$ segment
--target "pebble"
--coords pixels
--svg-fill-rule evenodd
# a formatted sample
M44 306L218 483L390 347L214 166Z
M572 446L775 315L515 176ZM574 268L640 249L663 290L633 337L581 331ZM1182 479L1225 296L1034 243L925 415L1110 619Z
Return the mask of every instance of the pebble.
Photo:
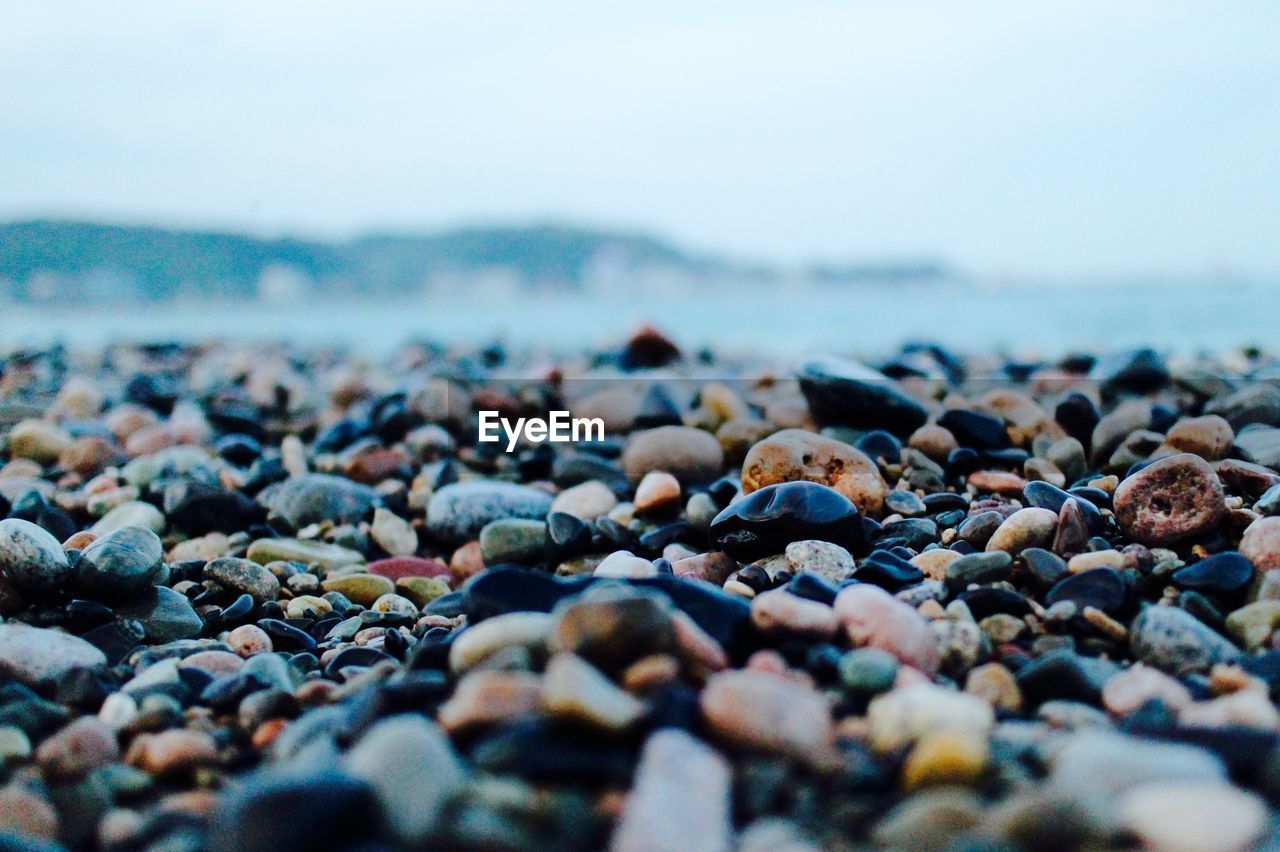
M566 601L552 613L553 625L549 643L553 649L573 652L608 672L618 671L634 660L649 654L671 652L677 647L677 628L669 602L663 596L643 590L607 586L575 600Z
M1255 651L1265 644L1280 623L1280 600L1259 600L1241 607L1228 615L1225 622L1228 633L1243 645L1246 650Z
M1280 568L1280 517L1266 517L1253 521L1245 531L1240 542L1239 551L1260 573Z
M1128 589L1122 575L1110 567L1091 567L1087 570L1083 570L1070 574L1053 585L1045 595L1045 602L1051 605L1066 601L1073 602L1080 611L1090 606L1104 612L1116 611L1124 604Z
M56 630L39 628L15 623L0 624L0 673L32 687L50 687L75 668L98 668L107 664L103 652L81 638Z
M411 556L417 551L418 545L417 532L409 522L384 508L379 507L374 510L373 520L370 526L370 535L378 545L390 556Z
M26 349L1 357L0 431L61 432L68 444L40 461L10 455L0 468L0 530L24 530L40 542L0 540L0 822L78 848L602 848L847 848L1254 847L1271 840L1276 780L1269 764L1280 726L1272 689L1280 680L1280 559L1269 522L1280 518L1279 360L1262 349L1162 362L1148 353L1124 354L1091 381L1092 354L1033 362L912 345L874 362L883 372L821 357L786 375L764 354L693 353L649 332L618 349L537 356L516 348L412 346L382 361L282 344L116 346L105 352ZM569 446L527 443L512 453L475 443L474 412L482 407L529 415L559 404L581 415L586 401L608 414L606 437ZM1186 801L1141 795L1164 784L1194 789ZM1200 834L1203 823L1226 818L1246 829ZM123 565L122 582L81 583ZM655 764L648 746L673 742Z
M1033 507L1028 507L1017 511L1004 520L991 536L984 548L988 551L1002 551L1016 555L1030 547L1042 547L1052 540L1058 521L1057 513L1048 509Z
M1082 553L1071 556L1066 565L1068 572L1072 574L1082 574L1102 570L1110 570L1117 571L1126 567L1127 561L1124 554L1112 549L1107 549Z
M118 760L120 752L115 732L93 717L83 717L74 721L43 742L35 753L35 760L47 778L59 782L73 781L82 777L91 770L114 763Z
M1010 574L1014 559L1004 549L995 549L989 552L982 552L959 556L948 563L943 576L949 587L957 589L967 588L972 583L985 584L1006 579Z
M1207 750L1188 745L1130 738L1111 731L1086 729L1070 737L1051 757L1051 783L1064 791L1087 796L1113 796L1151 782L1221 782L1227 776L1222 762Z
M622 466L629 479L638 484L649 472L658 471L668 473L684 483L703 483L712 481L718 476L723 465L723 451L713 435L696 428L670 425L633 433L628 441L622 457Z
M833 611L855 647L873 647L889 652L903 663L929 674L936 673L940 664L940 657L935 638L924 618L914 609L883 590L871 585L861 584L842 589L836 599Z
M196 637L203 631L204 622L185 596L167 587L153 586L146 591L135 596L126 604L117 606L115 610L117 617L135 620L141 624L146 641L158 644Z
M519 563L535 563L541 561L548 542L548 529L545 521L519 519L502 519L487 524L480 532L479 539L482 556L486 565L493 565L512 562Z
M331 576L323 581L322 586L325 592L338 592L354 603L364 606L372 606L381 596L395 594L395 584L387 578L366 573L353 573L340 576Z
M1206 670L1214 664L1233 661L1239 657L1239 650L1226 639L1184 610L1167 606L1148 606L1135 620L1130 630L1130 647L1135 658L1171 674L1180 675Z
M1173 452L1194 454L1210 462L1225 458L1231 449L1234 439L1234 432L1231 426L1224 418L1212 414L1207 416L1184 418L1178 421L1166 434L1164 442Z
M767 486L802 480L818 483L833 489L849 499L863 514L881 515L888 488L875 463L866 455L849 444L801 429L786 429L775 433L751 448L742 464L742 492L748 494Z
M805 573L812 574L830 582L837 584L852 577L855 567L855 560L848 550L832 542L817 540L793 541L785 547L784 554L787 564L793 573Z
M28 521L16 518L0 519L0 572L22 591L41 596L53 594L65 588L73 576L73 570L60 543L44 529Z
M112 600L127 599L149 588L162 568L163 548L160 540L152 530L136 526L125 526L98 538L83 551L76 567L74 587L78 594L95 599Z
M689 733L673 728L663 728L652 733L645 742L632 788L609 844L609 852L728 852L734 848L731 814L731 766L720 754Z
M327 570L339 568L349 565L362 563L366 560L361 552L349 548L323 542L285 538L257 539L249 547L245 554L247 559L264 566L275 561L296 562L307 564L316 564Z
M985 663L970 670L965 680L964 691L986 702L997 712L1005 714L1015 714L1021 711L1023 706L1023 697L1014 675L1004 666L998 663Z
M929 732L916 741L907 756L902 769L902 787L909 792L932 786L948 785L973 786L979 781L989 761L989 750L985 732L962 729Z
M1239 553L1229 551L1212 555L1173 573L1170 578L1179 588L1190 589L1212 594L1234 595L1243 591L1251 584L1255 576L1255 569L1252 563Z
M755 595L751 603L751 619L756 628L766 634L811 636L817 638L827 638L835 634L840 626L834 611L830 606L795 596L782 588Z
M822 762L831 748L834 734L830 708L822 695L802 684L768 672L740 670L721 672L711 676L701 694L700 707L713 736L744 748L772 753L815 764Z
M896 383L881 373L855 361L829 356L809 359L797 366L795 372L812 414L819 422L861 428L882 428L898 435L908 435L925 423L928 414L923 407L900 390Z
M710 527L710 535L715 546L740 560L749 560L780 553L792 542L815 539L834 543L847 548L858 548L864 540L860 514L852 502L831 488L805 481L797 481L764 487L734 502L717 515Z
M662 513L679 506L682 494L679 481L676 477L663 471L650 471L643 476L636 488L634 505L637 512L643 514Z
M950 454L960 446L955 436L948 430L942 426L935 424L928 424L920 427L911 434L908 440L908 446L918 450L934 461L941 462L945 461Z
M525 486L493 481L477 481L446 485L433 495L427 507L427 527L430 534L443 541L459 543L475 538L487 524L500 519L543 520L551 509L552 497L544 492Z
M404 714L384 718L364 733L342 760L343 768L353 777L366 781L379 803L393 836L399 843L414 846L428 842L444 817L445 809L450 799L464 790L467 780L467 769L448 739L434 723L420 716Z
M1122 826L1138 838L1146 847L1174 852L1240 852L1253 848L1264 832L1268 818L1267 806L1258 796L1240 791L1226 784L1216 783L1167 781L1144 784L1126 792L1117 805Z
M487 619L464 630L451 645L449 652L449 665L454 672L466 671L506 647L538 647L544 645L549 637L554 624L552 617L546 613L516 612Z
M616 551L603 559L595 568L593 572L595 577L629 579L656 576L659 572L657 566L652 561L636 556L629 551Z
M259 654L270 653L273 649L273 644L268 634L256 625L249 624L240 626L229 632L226 640L233 652L242 657L247 658Z
M1191 704L1192 697L1188 689L1176 679L1159 670L1139 663L1108 679L1102 689L1101 698L1106 709L1115 716L1123 718L1140 709L1149 701L1156 699L1175 714Z
M134 526L146 528L157 534L163 533L167 523L164 513L149 503L133 500L117 505L100 518L89 530L97 538L126 526Z
M43 465L55 463L61 454L71 446L72 440L64 431L54 424L42 420L28 419L15 424L8 432L8 448L11 458L29 459Z
M541 677L527 672L491 670L475 670L460 679L451 697L439 710L437 718L442 728L451 735L499 724L537 712L541 705Z
M974 696L929 683L916 683L879 695L871 701L866 716L871 744L878 752L889 753L916 742L926 735L932 736L948 731L985 736L994 724L994 714L990 704Z
M1253 427L1237 433L1233 448L1243 460L1275 470L1280 469L1280 429L1269 427Z
M258 500L295 530L314 523L329 522L336 524L355 523L365 519L373 508L377 498L376 492L370 487L339 476L321 473L304 473L269 489L260 496Z
M9 785L0 789L0 838L14 838L11 848L25 852L55 852L66 847L53 844L59 833L59 815L52 805L37 793L18 785Z
M200 731L176 729L152 734L142 734L133 740L125 756L125 762L157 777L170 777L187 772L199 766L210 764L217 758L217 748L212 736Z
M612 490L603 482L596 480L591 480L568 488L556 495L550 506L550 512L562 512L584 520L590 521L606 514L616 506L618 501Z
M1222 486L1212 468L1198 456L1182 453L1156 461L1121 482L1114 497L1116 519L1124 532L1141 543L1151 546L1167 545L1214 530L1226 515Z
M233 557L223 557L209 561L204 567L204 577L231 591L250 595L258 603L275 600L280 592L280 584L276 577L265 567L252 560Z
M542 688L543 708L553 716L579 722L591 727L613 732L624 731L636 723L646 711L643 704L615 685L592 665L572 654L560 653L552 656L546 665Z
M899 663L896 657L888 652L877 648L865 647L851 650L841 656L838 668L841 681L846 690L856 695L870 696L887 691L893 687L898 673Z

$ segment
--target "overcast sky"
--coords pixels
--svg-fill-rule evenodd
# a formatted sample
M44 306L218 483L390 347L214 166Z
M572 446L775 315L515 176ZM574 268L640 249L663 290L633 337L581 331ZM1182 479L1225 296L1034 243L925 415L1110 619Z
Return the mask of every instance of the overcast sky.
M1061 275L1280 271L1280 2L1108 2L733 2L655 0L626 4L596 0L348 2L112 2L0 0L0 218L53 215L341 237L379 228L426 229L463 223L557 221L650 230L689 246L772 260L937 255L973 271Z

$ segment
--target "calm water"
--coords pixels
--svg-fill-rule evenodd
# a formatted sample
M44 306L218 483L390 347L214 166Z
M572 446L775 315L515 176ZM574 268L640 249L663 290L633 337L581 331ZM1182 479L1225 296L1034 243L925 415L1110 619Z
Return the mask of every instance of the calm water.
M827 349L878 354L906 340L930 339L964 351L1003 349L1019 354L1058 354L1069 349L1147 344L1174 352L1221 351L1251 343L1275 349L1280 342L1280 281L1275 286L1206 284L1173 287L990 290L943 286L788 290L751 288L707 295L685 293L643 298L626 295L579 297L542 294L481 302L458 299L384 301L328 300L286 305L235 305L183 304L138 308L98 307L70 310L0 306L0 347L61 342L80 349L114 341L210 339L271 340L340 344L378 354L410 339L432 339L450 343L503 341L573 349L613 343L643 322L654 323L686 346L708 345L740 351L791 354Z

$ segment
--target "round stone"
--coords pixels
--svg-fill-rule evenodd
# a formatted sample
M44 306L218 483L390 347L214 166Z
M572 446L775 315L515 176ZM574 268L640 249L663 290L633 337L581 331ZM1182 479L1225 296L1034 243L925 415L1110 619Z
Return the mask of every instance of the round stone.
M1227 514L1222 486L1213 469L1199 456L1183 453L1156 461L1121 482L1114 495L1115 514L1121 529L1134 539L1149 546L1164 546L1214 530Z
M896 382L879 372L857 362L832 356L824 356L803 362L796 369L797 378L813 415L819 422L861 428L882 428L898 435L908 435L925 423L928 414L923 407L900 390Z
M67 673L76 668L97 668L106 665L106 658L102 651L83 639L57 630L33 627L21 624L0 624L0 673L30 686L41 687L52 686Z
M763 487L729 505L711 522L710 535L716 546L738 559L747 561L781 552L791 542L813 539L831 542L850 549L859 549L863 540L863 528L857 508L848 498L831 488L807 481L798 481Z
M446 485L433 495L427 507L427 527L430 534L443 541L456 544L475 538L486 525L496 520L509 518L535 520L543 520L550 510L553 499L547 493L533 488L500 481L473 481Z
M650 471L663 471L686 483L700 483L712 481L720 474L723 463L723 451L714 436L700 429L682 426L663 426L635 433L630 438L622 457L623 468L631 481L637 483Z
M1240 656L1240 650L1229 641L1184 610L1168 606L1148 606L1135 620L1130 629L1130 648L1136 658L1171 674L1180 675L1206 670L1214 664L1233 661Z
M515 518L496 520L486 525L480 532L479 540L483 559L488 566L507 562L530 564L544 561L547 542L547 525L544 521Z
M590 521L608 513L618 503L617 498L608 485L598 480L589 480L564 490L555 497L549 510L554 513L565 513L583 520Z
M842 582L853 575L855 567L855 560L845 548L827 541L811 540L801 540L786 545L784 554L793 574L807 574L814 575L835 584Z
M1165 445L1176 452L1195 454L1208 461L1216 461L1226 457L1232 446L1234 439L1234 431L1229 423L1222 417L1215 415L1207 415L1202 417L1182 418L1166 434Z
M163 549L159 537L149 529L136 526L124 526L97 539L84 550L76 567L75 589L79 594L92 599L115 600L127 599L149 589L162 567Z
M649 471L641 480L636 489L634 502L635 510L639 513L662 513L680 505L681 498L681 488L677 477L663 471Z
M1210 556L1173 573L1170 579L1181 589L1191 589L1205 593L1233 595L1242 592L1252 583L1255 575L1255 569L1252 563L1238 552L1228 551Z
M928 674L936 673L940 663L940 657L935 638L926 620L912 607L876 586L861 584L844 588L837 597L833 608L854 647L878 648L892 654L899 660Z
M1030 547L1042 547L1051 542L1058 522L1058 515L1052 510L1036 507L1028 507L1015 512L1000 524L986 544L986 551L1002 551L1015 555Z
M322 587L326 592L338 592L353 602L365 606L371 606L384 595L394 594L395 584L388 578L365 573L352 573L323 580Z
M1254 521L1245 531L1240 543L1239 551L1260 573L1280 567L1280 517L1265 517Z
M766 486L801 480L815 482L830 487L851 500L861 512L876 515L881 513L888 488L875 463L866 455L849 444L802 429L785 429L752 446L744 461L742 469L742 492L747 495Z
M1079 573L1070 575L1057 582L1046 594L1045 601L1051 605L1064 601L1072 601L1082 610L1086 607L1093 607L1104 612L1113 612L1123 605L1126 595L1126 585L1123 578L1117 571L1110 568L1095 568Z
M1117 805L1122 825L1140 840L1146 848L1182 852L1241 852L1253 848L1267 827L1269 813L1266 803L1258 796L1223 783L1160 781L1140 785L1124 794Z
M207 562L204 571L204 576L231 591L248 594L258 603L274 600L279 596L280 588L278 579L265 567L252 560L233 557L223 557Z
M73 571L61 544L42 527L19 518L8 518L0 521L0 573L21 591L40 596L57 593L71 581Z
M335 524L356 523L366 518L377 500L376 492L370 487L335 475L315 473L308 473L267 489L258 499L261 503L295 529L327 521Z
M379 507L374 510L374 516L370 528L370 536L389 556L411 556L418 550L418 534L409 522L384 508Z

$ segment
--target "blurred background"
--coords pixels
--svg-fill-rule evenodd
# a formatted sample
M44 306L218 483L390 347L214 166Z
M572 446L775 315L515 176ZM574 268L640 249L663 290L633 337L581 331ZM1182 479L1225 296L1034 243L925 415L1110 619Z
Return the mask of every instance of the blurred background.
M686 343L794 354L821 348L871 352L910 339L1041 354L1142 343L1185 352L1273 342L1280 303L1280 5L1264 0L1214 7L1192 2L744 3L438 2L125 2L110 4L0 2L0 346L215 337L327 341L378 350L411 338L588 346L650 321Z

